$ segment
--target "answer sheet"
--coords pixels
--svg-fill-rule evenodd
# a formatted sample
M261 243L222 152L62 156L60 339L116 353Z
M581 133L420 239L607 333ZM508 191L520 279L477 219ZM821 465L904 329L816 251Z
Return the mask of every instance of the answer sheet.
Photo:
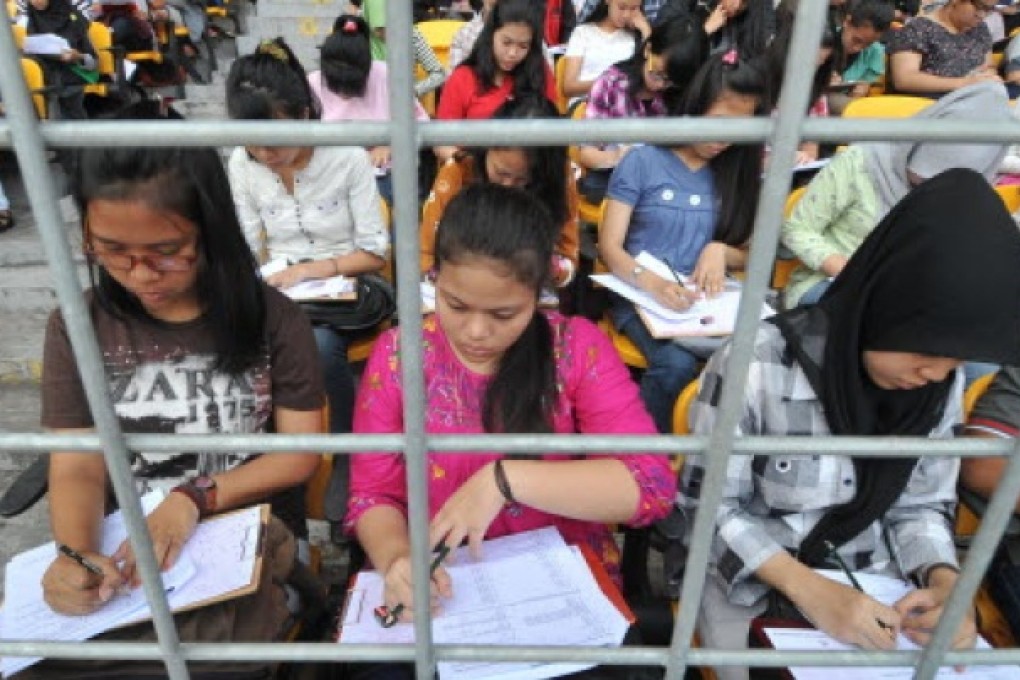
M454 597L443 603L432 624L435 642L443 644L619 646L630 625L600 589L579 550L567 546L555 528L546 528L484 542L482 560L473 561L466 548L459 548L447 568L453 582ZM374 620L373 609L383 603L383 580L376 572L361 572L349 596L340 634L340 643L414 643L413 624L404 622L386 630ZM442 662L438 664L440 680L527 680L553 677L590 668L592 664Z
M796 680L910 680L913 676L913 667L790 667L790 671ZM856 649L853 645L844 644L815 629L805 628L766 628L766 632L775 649L810 651L844 651ZM882 603L890 606L914 589L913 585L902 580L883 575L855 572L855 576L864 591ZM1020 680L1020 666L972 666L959 673L952 667L941 667L936 676L937 680ZM817 573L845 585L851 585L843 572L836 570L816 569ZM897 649L910 651L919 650L919 646L900 633ZM982 638L978 639L977 649L989 649L990 645Z

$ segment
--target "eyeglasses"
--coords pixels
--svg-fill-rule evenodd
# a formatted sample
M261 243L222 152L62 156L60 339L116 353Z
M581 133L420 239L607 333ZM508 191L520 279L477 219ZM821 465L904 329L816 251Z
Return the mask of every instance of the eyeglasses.
M646 74L649 79L667 87L671 85L671 81L666 73L661 71L647 70Z
M198 259L198 255L183 255L179 254L167 255L154 254L140 255L134 255L129 253L109 250L102 246L98 247L93 242L86 219L84 226L83 245L86 256L100 264L108 270L128 272L134 269L137 264L142 263L150 270L160 273L185 272L190 270ZM194 240L186 246L194 247Z

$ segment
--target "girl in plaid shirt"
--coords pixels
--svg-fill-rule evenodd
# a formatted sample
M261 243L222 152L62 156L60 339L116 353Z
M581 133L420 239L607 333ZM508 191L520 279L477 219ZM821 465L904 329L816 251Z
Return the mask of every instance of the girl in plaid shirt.
M761 323L746 385L739 435L894 435L948 437L962 418L962 378L957 369L963 361L982 360L1012 365L1020 361L1020 233L995 193L977 172L955 168L927 181L901 201L869 236L817 306L788 312ZM954 458L854 458L843 456L780 455L730 458L700 620L702 639L709 647L744 648L750 621L781 594L796 606L809 622L835 638L868 649L893 649L898 631L922 645L927 642L958 576L951 524L959 460ZM817 574L812 568L833 565L829 542L851 568L917 580L919 587L891 607ZM692 414L693 429L701 435L712 431L729 353L727 345L709 361ZM685 466L680 503L685 509L697 508L704 463L695 457ZM973 617L967 616L952 640L957 649L974 646L976 632ZM746 677L746 669L726 668L721 677Z

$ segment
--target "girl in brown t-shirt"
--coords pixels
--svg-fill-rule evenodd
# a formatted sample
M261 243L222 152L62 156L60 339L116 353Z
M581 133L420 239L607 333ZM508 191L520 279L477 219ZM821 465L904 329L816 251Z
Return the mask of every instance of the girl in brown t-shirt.
M262 283L234 213L228 181L215 149L104 148L83 150L74 189L93 286L86 299L100 346L110 396L122 429L128 432L259 432L271 425L280 433L320 433L323 388L310 326L296 305ZM139 492L159 488L171 491L147 519L159 568L172 566L202 516L267 500L271 495L300 485L314 473L320 457L314 454L256 457L244 452L224 454L193 452L174 455L139 452L132 462ZM50 461L50 508L54 537L100 567L104 576L95 576L68 557L58 556L42 578L47 603L60 613L83 615L100 608L123 586L138 583L135 558L127 541L112 555L101 554L98 541L109 489L105 459L98 453L53 452ZM95 427L63 318L55 311L47 328L43 375L43 426L58 432L87 432Z

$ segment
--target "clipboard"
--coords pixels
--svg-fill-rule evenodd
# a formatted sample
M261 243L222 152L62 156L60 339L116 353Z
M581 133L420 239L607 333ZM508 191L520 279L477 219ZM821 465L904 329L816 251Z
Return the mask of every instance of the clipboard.
M756 617L751 621L749 633L750 648L775 649L765 629L770 628L790 628L809 629L810 627L799 622L783 619ZM766 679L796 680L787 667L775 667L771 668L757 668L754 676Z

